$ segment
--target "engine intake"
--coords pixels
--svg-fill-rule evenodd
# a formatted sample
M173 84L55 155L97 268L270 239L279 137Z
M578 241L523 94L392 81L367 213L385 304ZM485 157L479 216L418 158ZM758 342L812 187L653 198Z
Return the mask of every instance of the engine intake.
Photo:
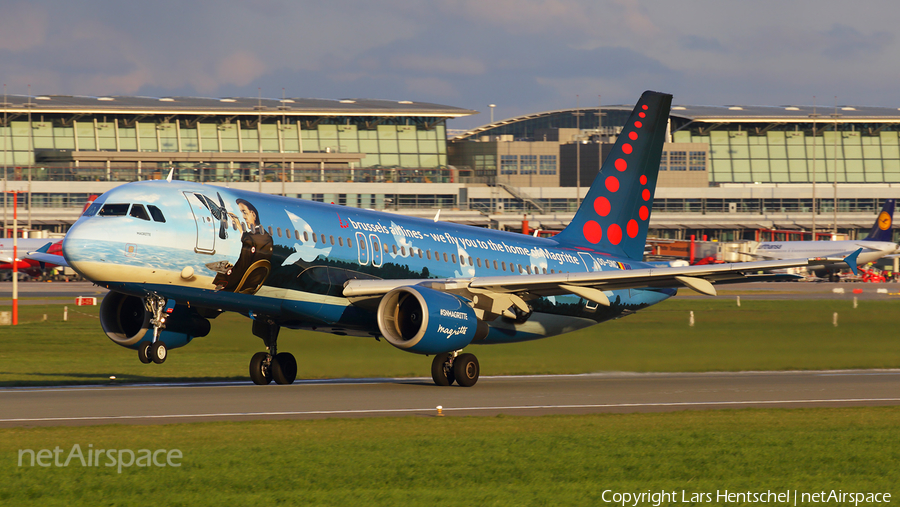
M111 291L102 300L99 312L101 327L110 339L117 344L132 349L137 349L139 342L152 340L153 332L150 322L152 315L146 309L142 298ZM195 310L182 305L177 305L170 300L166 307L167 311L171 309L166 322L166 328L160 332L159 339L163 341L169 349L184 346L196 337L207 336L211 327L209 321L197 314Z
M437 354L461 349L476 339L483 338L487 333L487 325L479 321L465 299L457 295L419 286L406 286L393 289L382 298L377 311L377 320L380 332L391 345L410 352L424 354Z

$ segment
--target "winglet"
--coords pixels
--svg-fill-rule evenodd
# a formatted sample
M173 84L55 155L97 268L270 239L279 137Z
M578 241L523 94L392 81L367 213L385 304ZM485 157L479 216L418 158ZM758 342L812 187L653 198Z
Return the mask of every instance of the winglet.
M441 209L439 208L433 220L434 222L438 222L439 220L440 213Z
M170 171L166 179L167 182L172 182L174 172L174 168L170 168Z
M862 251L862 248L856 250L856 251L849 255L844 258L844 262L846 262L852 271L854 275L858 275L858 266L857 259L859 255Z

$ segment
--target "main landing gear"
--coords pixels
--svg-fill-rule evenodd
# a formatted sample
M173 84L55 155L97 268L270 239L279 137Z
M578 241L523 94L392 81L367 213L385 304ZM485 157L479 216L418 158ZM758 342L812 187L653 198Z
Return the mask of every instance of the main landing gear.
M467 353L461 354L457 351L439 354L434 357L432 364L432 378L436 385L441 386L450 386L455 382L464 387L471 387L477 382L480 372L480 367L477 358L472 354Z
M144 305L146 309L152 316L149 322L153 327L153 336L151 342L143 342L138 345L138 356L140 361L145 364L152 362L157 364L161 364L166 360L167 354L167 348L164 342L159 340L160 331L165 328L165 322L168 316L165 311L167 299L154 293L150 293L144 300Z
M256 385L267 385L273 380L278 384L292 384L296 378L297 372L297 363L293 355L285 352L277 353L277 337L281 326L277 324L262 317L253 321L253 334L263 339L268 352L258 352L252 356L249 367L250 377Z

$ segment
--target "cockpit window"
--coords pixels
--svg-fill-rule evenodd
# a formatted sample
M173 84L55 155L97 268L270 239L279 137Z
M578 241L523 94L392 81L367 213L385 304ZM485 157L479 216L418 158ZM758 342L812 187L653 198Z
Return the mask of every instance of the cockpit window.
M154 221L164 223L166 222L165 218L161 210L156 206L152 205L148 205L147 207Z
M130 205L126 203L127 204L115 203L108 203L103 205L98 214L100 216L125 216L127 213Z
M98 211L101 207L104 204L100 203L92 203L84 212L82 216L89 217L96 215Z
M130 211L129 216L148 221L150 221L150 217L142 204L133 204Z

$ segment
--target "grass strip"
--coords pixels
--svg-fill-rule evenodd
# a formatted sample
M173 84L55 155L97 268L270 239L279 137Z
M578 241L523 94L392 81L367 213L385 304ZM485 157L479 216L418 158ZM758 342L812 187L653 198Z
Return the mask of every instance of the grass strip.
M666 490L686 493L727 491L851 491L900 493L899 447L900 407L869 408L730 410L644 414L523 417L424 417L203 423L150 426L61 427L0 430L0 504L9 505L252 505L603 505L603 490L639 493ZM125 467L120 474L116 467L83 467L75 460L67 467L17 466L19 449L63 449L63 461L74 444L95 449L179 449L183 456L180 467Z
M605 371L648 372L900 368L900 341L890 331L895 326L897 301L860 301L856 309L849 300L801 300L775 301L745 300L739 308L733 299L709 299L703 300L670 300L628 317L564 335L531 342L494 346L472 346L466 349L478 355L484 375L583 373ZM261 340L251 335L249 319L230 313L212 321L212 333L170 353L164 365L142 365L135 351L111 344L100 328L96 307L69 307L69 322L62 322L62 308L50 305L21 307L20 326L0 328L0 385L28 385L108 383L111 375L119 382L247 379L249 358L264 347ZM299 378L430 376L430 358L402 352L381 340L283 329L278 350L292 352L299 361ZM689 312L695 315L695 326L689 327ZM838 326L833 326L834 313L838 313Z

